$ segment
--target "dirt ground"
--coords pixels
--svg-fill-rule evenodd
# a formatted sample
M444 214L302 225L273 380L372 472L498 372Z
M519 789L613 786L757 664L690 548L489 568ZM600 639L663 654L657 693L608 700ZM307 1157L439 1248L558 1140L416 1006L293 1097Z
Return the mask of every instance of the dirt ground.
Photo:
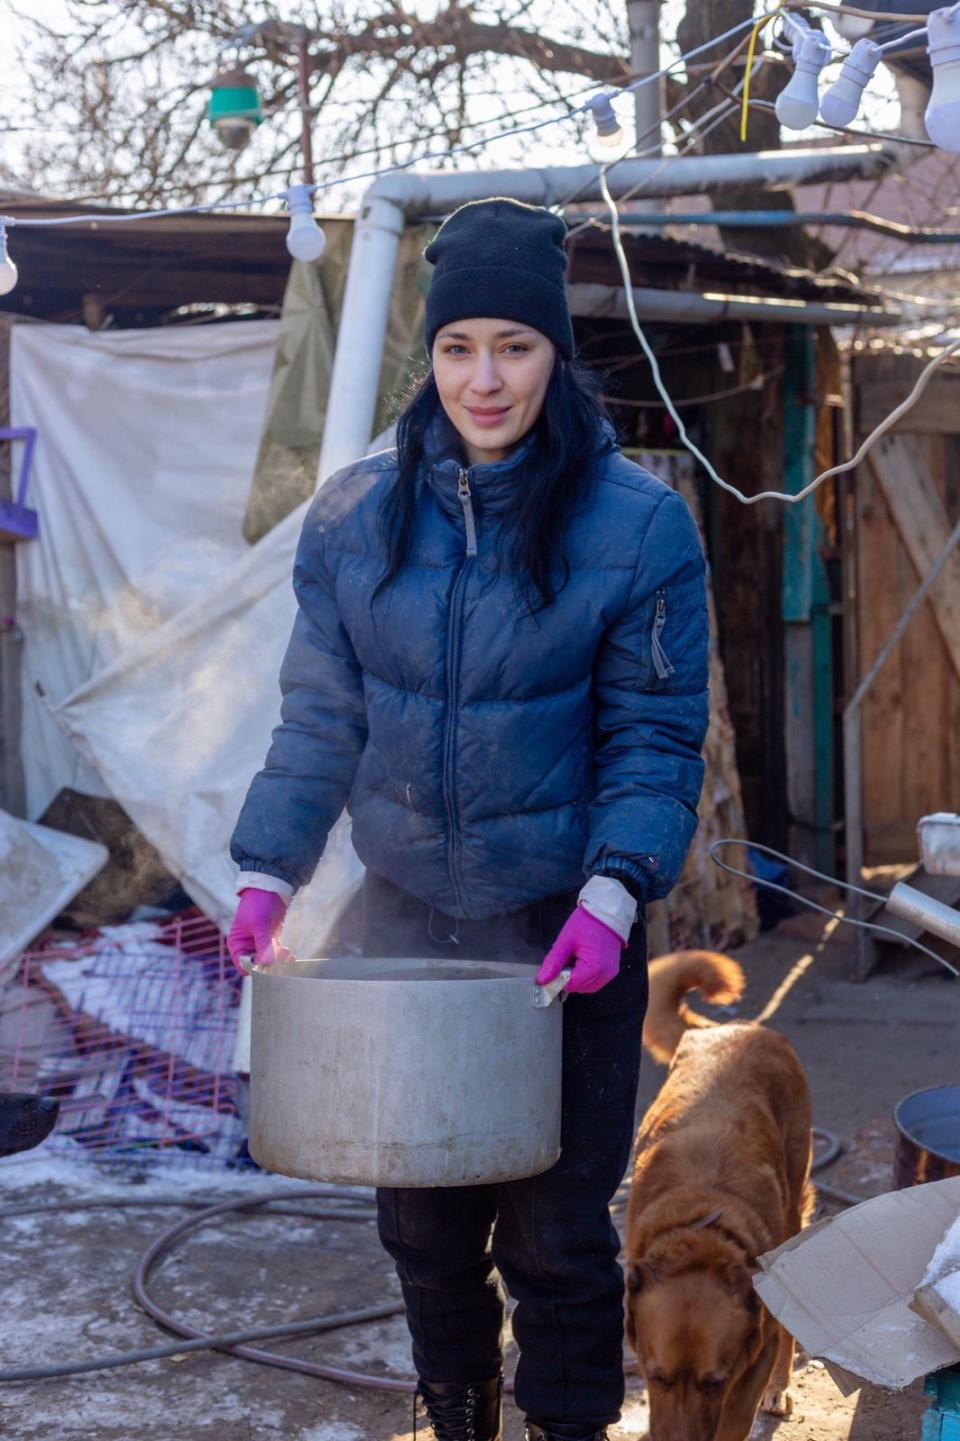
M811 1077L816 1122L841 1137L846 1153L822 1178L865 1197L890 1188L893 1136L891 1114L896 1101L913 1089L957 1079L957 990L931 962L906 959L862 985L849 980L853 951L845 937L822 938L819 925L792 921L737 953L750 977L741 1017L775 1005L770 1021L790 1036ZM0 1385L0 1434L12 1441L131 1441L281 1441L412 1441L410 1396L349 1387L205 1352L60 1380ZM143 1249L183 1212L147 1208L53 1213L5 1220L0 1367L54 1364L167 1340L131 1300L129 1276ZM257 1213L231 1216L193 1232L160 1266L151 1289L158 1300L198 1327L221 1330L377 1304L397 1290L369 1224ZM191 1194L216 1200L278 1188L278 1179L250 1174L219 1178L184 1168L152 1171L145 1175L47 1156L41 1150L22 1161L0 1163L0 1205L102 1196L151 1197ZM924 1402L918 1385L900 1396L870 1387L844 1398L820 1363L800 1356L795 1377L796 1409L788 1422L758 1421L755 1441L904 1441L919 1437ZM409 1374L406 1332L399 1316L303 1340L271 1343L277 1351L400 1379ZM611 1441L634 1441L646 1433L646 1411L641 1384L628 1370L628 1405ZM520 1417L509 1407L505 1441L520 1441ZM642 1092L649 1099L661 1076L648 1064Z

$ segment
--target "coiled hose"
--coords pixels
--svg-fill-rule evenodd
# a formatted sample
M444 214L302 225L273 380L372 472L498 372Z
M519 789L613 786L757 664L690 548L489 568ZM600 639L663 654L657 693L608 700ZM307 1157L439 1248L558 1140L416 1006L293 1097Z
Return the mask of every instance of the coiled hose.
M16 1368L0 1371L0 1384L61 1378L204 1350L212 1350L326 1380L388 1392L414 1394L416 1381L357 1372L267 1350L250 1343L285 1337L325 1333L402 1313L402 1302L392 1301L360 1309L304 1318L282 1324L211 1334L194 1328L163 1308L149 1292L150 1279L160 1262L186 1234L230 1212L249 1212L268 1206L279 1208L274 1213L323 1220L369 1222L375 1218L374 1196L366 1189L321 1184L298 1191L280 1190L253 1197L235 1197L214 1205L184 1197L108 1198L20 1205L0 1209L0 1221L22 1216L106 1208L189 1207L197 1212L166 1228L140 1256L130 1283L135 1304L166 1330L181 1338L175 1342L54 1365ZM831 1133L815 1126L813 1133L824 1148L814 1158L813 1171L831 1165L840 1153L840 1141ZM820 1183L818 1190L843 1204L855 1204L863 1198ZM615 1210L625 1205L630 1183L623 1183L611 1206ZM304 1208L300 1203L316 1200L341 1204Z

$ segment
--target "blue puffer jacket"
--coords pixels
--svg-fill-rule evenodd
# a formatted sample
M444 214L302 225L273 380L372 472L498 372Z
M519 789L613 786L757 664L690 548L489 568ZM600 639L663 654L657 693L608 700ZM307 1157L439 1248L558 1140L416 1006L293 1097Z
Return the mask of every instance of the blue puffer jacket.
M370 869L450 916L485 919L582 883L585 874L617 874L643 899L662 897L675 883L693 833L703 771L700 752L707 724L708 636L703 555L696 526L683 499L619 452L606 425L593 474L584 478L586 500L566 531L569 580L552 605L532 616L498 559L497 540L512 508L532 441L530 437L501 462L461 467L445 417L438 419L429 438L409 563L370 607L384 562L377 535L377 505L397 470L394 450L367 457L337 474L320 490L307 515L296 558L294 585L300 608L280 675L284 706L264 768L252 781L230 849L241 869L269 873L297 887L309 881L333 823L347 802L357 854Z

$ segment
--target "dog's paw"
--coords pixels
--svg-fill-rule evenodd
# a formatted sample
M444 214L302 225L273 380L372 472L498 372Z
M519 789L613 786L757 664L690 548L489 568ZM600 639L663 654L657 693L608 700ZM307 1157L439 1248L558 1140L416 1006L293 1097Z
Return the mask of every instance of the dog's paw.
M764 1393L761 1403L761 1411L767 1414L781 1418L789 1417L792 1413L794 1408L794 1401L793 1394L790 1389L772 1385Z

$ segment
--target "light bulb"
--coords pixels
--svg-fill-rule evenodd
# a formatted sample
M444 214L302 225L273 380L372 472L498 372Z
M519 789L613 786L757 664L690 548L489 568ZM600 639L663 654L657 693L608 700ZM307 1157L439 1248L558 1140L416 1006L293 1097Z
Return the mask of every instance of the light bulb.
M931 12L927 22L930 59L933 73L933 85L925 116L926 127L929 137L938 148L953 153L960 153L960 7L955 6Z
M841 35L850 42L854 42L866 36L873 27L874 23L873 19L836 11L829 16L832 24ZM871 8L866 3L863 8Z
M803 130L817 119L819 108L819 74L832 56L832 49L821 32L810 30L795 47L795 72L776 100L776 115L782 125L795 130Z
M326 243L324 234L314 219L311 186L299 184L291 187L284 193L291 219L286 241L288 251L295 259L306 262L318 261L324 253Z
M850 124L857 116L863 97L864 89L873 77L882 58L882 52L880 46L868 38L859 39L843 63L839 77L824 94L820 104L820 115L824 122L831 126L844 127Z
M0 296L8 294L13 291L18 281L18 270L7 249L6 226L0 223Z
M605 92L601 92L586 102L585 108L591 112L596 126L595 138L598 143L612 149L622 145L624 138L623 128L613 108L609 94Z
M253 120L243 117L224 117L213 122L216 135L225 149L236 151L242 150L249 144L255 129L255 124Z

